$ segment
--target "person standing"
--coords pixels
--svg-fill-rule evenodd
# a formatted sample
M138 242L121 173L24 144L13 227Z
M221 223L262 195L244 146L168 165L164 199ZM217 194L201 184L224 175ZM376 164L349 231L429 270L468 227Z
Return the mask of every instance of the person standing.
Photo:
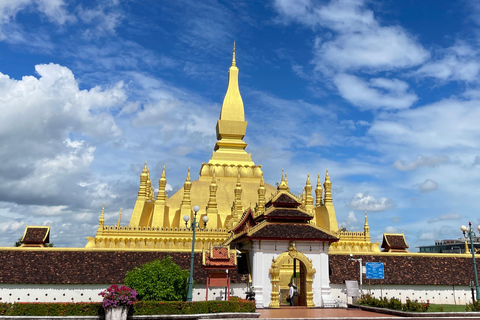
M290 306L294 306L293 298L294 294L294 287L292 283L290 283L288 284L289 288L289 294L290 302Z

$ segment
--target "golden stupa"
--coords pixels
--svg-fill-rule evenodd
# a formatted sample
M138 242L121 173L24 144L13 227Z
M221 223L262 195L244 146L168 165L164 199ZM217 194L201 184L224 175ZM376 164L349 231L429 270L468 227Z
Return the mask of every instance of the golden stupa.
M245 149L247 145L243 140L246 133L247 124L245 120L243 100L240 94L238 79L239 70L236 65L234 45L232 62L229 72L228 87L216 127L217 139L212 155L208 163L202 163L198 180L192 181L189 167L183 187L169 198L165 189L167 182L164 166L156 197L151 183L150 174L146 163L140 177L140 185L137 199L128 226L120 226L121 210L117 225L105 226L103 207L96 237L88 237L86 248L121 248L162 250L171 251L191 251L192 232L186 229L182 217L186 215L193 217L193 206L200 206L198 222L205 214L209 219L206 230L196 233L195 249L199 251L222 243L227 239L228 233L239 221L243 214L251 204L255 204L253 210L256 216L264 212L264 206L271 195L277 193L277 188L264 182L261 165L256 165ZM364 232L339 232L331 192L332 184L327 170L323 188L318 174L314 199L309 175L302 193L298 198L307 212L313 216L311 223L337 233L341 240L330 247L330 252L379 252L378 243L371 243L366 216ZM282 173L282 179L279 187L288 188L287 174Z

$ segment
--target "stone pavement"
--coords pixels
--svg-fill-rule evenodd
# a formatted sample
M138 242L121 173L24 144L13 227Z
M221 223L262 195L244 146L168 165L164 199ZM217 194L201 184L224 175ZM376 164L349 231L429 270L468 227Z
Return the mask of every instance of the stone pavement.
M382 318L382 320L391 319L397 319L401 317L387 315L375 312L365 311L355 308L350 308L346 309L340 308L334 308L330 309L322 308L289 307L282 307L278 309L257 309L257 312L261 314L260 318L290 319L323 319L321 320L337 318L365 318L369 319L378 318Z

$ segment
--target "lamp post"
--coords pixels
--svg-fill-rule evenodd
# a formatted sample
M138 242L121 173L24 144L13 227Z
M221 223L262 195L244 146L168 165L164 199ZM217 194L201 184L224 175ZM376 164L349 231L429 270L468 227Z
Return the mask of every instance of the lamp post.
M475 235L475 233L472 228L472 224L473 223L469 222L469 226L462 225L460 228L465 238L468 236L469 239L471 244L471 251L474 271L475 281L476 297L477 301L480 301L480 293L478 280L476 262L475 256L475 252L473 238ZM480 231L480 226L478 226L478 230Z
M363 269L362 258L356 259L353 258L353 254L350 254L350 256L349 260L354 261L358 261L359 263L359 275L360 291L360 295L364 294L363 293L362 283L363 281L363 275L362 277Z
M193 279L194 257L195 241L195 237L196 229L204 230L209 219L206 215L201 219L204 223L204 227L200 229L200 226L196 219L197 217L197 213L200 209L198 205L193 207L194 215L193 220L190 225L190 227L188 226L188 222L190 219L189 215L185 215L183 218L185 225L188 230L193 229L192 242L191 258L190 269L190 273L188 283L187 302L191 302L193 295Z

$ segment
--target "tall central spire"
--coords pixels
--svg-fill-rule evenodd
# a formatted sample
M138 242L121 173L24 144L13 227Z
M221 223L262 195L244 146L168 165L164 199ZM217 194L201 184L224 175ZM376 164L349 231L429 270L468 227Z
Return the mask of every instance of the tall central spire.
M246 132L247 122L245 121L243 100L240 94L238 79L239 70L236 65L235 52L235 43L234 43L232 59L232 63L229 69L229 78L227 91L223 103L219 119L216 126L217 140L212 156L209 162L210 165L222 165L226 164L231 165L254 166L251 155L246 153L245 149L247 145L243 140Z

